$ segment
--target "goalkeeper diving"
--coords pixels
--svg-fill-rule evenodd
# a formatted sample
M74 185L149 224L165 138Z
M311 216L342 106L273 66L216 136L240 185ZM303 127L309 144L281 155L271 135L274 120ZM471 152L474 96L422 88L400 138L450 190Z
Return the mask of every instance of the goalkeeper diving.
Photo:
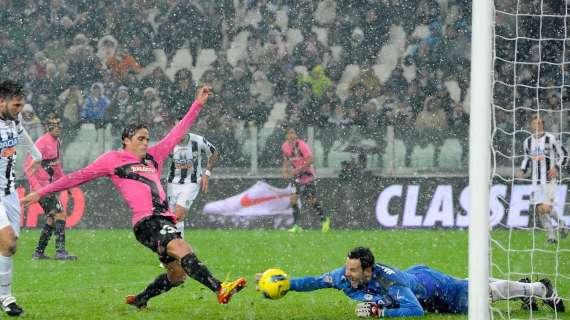
M466 314L468 310L468 281L450 276L423 265L414 266L405 270L401 270L376 262L373 254L370 249L362 247L356 247L348 253L345 266L325 273L320 276L313 276L290 279L290 291L305 292L328 288L332 288L343 291L349 298L359 301L355 311L358 317L397 317L422 316L428 312L459 314ZM558 296L549 279L546 278L536 282L530 282L527 278L520 281L513 281L493 279L489 282L489 297L492 302L503 300L512 300L519 299L523 301L523 308L538 310L537 300L541 301L545 306L557 312L564 312L565 308L562 299Z

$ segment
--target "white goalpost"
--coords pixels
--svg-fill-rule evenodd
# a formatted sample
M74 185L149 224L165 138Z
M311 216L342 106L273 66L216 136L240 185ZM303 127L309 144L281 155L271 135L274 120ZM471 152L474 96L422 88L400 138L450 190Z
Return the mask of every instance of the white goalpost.
M538 213L531 199L538 194L529 177L516 174L523 158L523 141L532 134L528 121L535 115L541 119L551 140L557 141L565 148L570 129L570 87L566 79L570 79L570 0L528 0L474 0L472 9L470 138L469 173L470 198L469 235L469 319L477 320L502 319L562 319L563 306L551 306L553 300L537 299L520 302L510 300L491 307L489 300L489 278L499 278L514 281L551 283L550 293L567 303L570 284L570 239L565 239L570 219L564 212L567 207L568 174L564 164L559 168L555 179L559 184L552 199L552 214L546 217ZM533 145L527 147L527 153L537 161L535 172L540 178L540 159L545 160L546 168L565 156L552 156L548 147ZM549 305L553 310L540 308ZM492 232L493 226L501 227Z
M469 142L470 146L469 163L470 206L469 231L469 320L489 320L490 313L488 297L489 261L489 197L491 170L491 119L493 30L493 8L491 0L473 0L471 58L471 102Z

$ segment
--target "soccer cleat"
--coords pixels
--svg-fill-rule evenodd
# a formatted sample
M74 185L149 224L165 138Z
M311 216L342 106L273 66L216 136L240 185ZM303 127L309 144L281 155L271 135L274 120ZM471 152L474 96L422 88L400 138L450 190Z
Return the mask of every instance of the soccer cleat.
M522 300L522 304L521 309L526 310L538 311L538 305L535 300L531 297L522 297L521 300ZM526 283L531 283L530 279L527 277L520 279L519 282Z
M16 305L16 300L14 297L10 296L5 296L7 297L2 298L0 305L0 306L5 313L10 316L18 316L22 314L23 313L23 309L17 304Z
M35 260L41 260L52 259L49 256L45 255L45 253L36 251L32 255L32 259Z
M323 233L327 233L330 229L330 219L331 218L327 217L323 220L322 225L322 231Z
M54 259L59 260L78 260L79 258L79 257L74 255L70 255L67 251L63 250L61 251L57 251L55 256Z
M299 226L295 224L291 227L293 228L288 229L288 232L293 233L295 233L303 231L303 229Z
M556 238L548 238L547 241L547 243L552 244L556 244L558 242Z
M565 312L565 307L562 299L557 295L556 291L553 287L551 282L548 278L544 278L544 279L539 280L546 288L546 292L545 296L542 300L544 304L551 308L553 310L557 312Z
M240 278L236 280L231 282L223 282L220 287L217 297L220 304L228 304L232 296L241 290L245 287L247 283L244 278Z
M131 305L132 305L139 309L142 309L147 307L147 305L146 301L144 302L137 302L136 296L134 295L128 295L125 299L125 303Z

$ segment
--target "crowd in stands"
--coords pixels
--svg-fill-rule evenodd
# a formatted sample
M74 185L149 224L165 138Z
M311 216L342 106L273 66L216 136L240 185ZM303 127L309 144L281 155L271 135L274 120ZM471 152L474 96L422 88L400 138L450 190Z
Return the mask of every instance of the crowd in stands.
M495 21L495 45L496 49L494 98L496 131L494 137L497 163L511 164L512 160L517 164L523 151L522 143L530 131L528 120L533 115L539 114L544 119L546 131L556 134L565 146L570 130L570 115L567 106L570 101L567 80L570 76L567 66L568 47L566 26L567 2L558 0L547 0L542 3L521 1L518 5L512 0L498 3Z
M239 166L248 163L235 136L238 129L250 126L265 127L276 103L286 103L284 118L278 121L261 154L260 165L273 166L279 157L279 146L283 139L285 127L295 126L303 133L308 126L313 126L324 150L325 160L335 142L368 139L374 142L380 155L386 144L386 129L393 125L396 138L405 141L407 167L414 145L434 144L436 166L444 139L455 138L461 141L464 160L467 153L468 105L470 37L470 2L465 0L428 0L406 1L384 0L119 0L2 0L0 4L0 71L2 76L25 83L29 95L23 115L26 125L36 136L41 129L41 121L51 113L60 114L65 126L64 143L72 140L84 123L93 123L99 136L110 125L118 148L120 131L126 122L143 121L150 126L154 135L160 137L186 110L200 82L212 85L216 96L195 125L196 130L222 149L222 165ZM216 59L196 79L194 75L202 50L213 50ZM174 60L180 48L189 48L192 64L179 69ZM236 60L229 51L241 35L246 35L245 45ZM166 60L165 65L153 66L157 59L157 52L162 52ZM382 54L396 57L392 64L382 60ZM290 36L299 33L301 38L294 44ZM403 41L397 42L395 34L403 34ZM174 68L172 79L165 71ZM286 12L285 23L278 13ZM352 77L347 70L357 70ZM259 17L250 21L245 16Z

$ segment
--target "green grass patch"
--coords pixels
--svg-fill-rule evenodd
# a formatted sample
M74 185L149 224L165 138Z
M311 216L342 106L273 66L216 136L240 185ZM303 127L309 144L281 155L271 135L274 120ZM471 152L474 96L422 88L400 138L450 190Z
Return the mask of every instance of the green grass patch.
M254 289L253 275L271 267L282 268L293 276L318 275L343 265L347 251L356 246L369 246L379 261L401 269L417 264L424 264L458 277L467 277L467 232L454 230L336 231L325 234L314 231L306 231L299 234L290 234L285 231L225 230L187 230L186 238L201 259L217 277L231 279L242 276L247 278L250 285L227 305L218 305L214 294L189 278L184 285L150 301L147 309L140 311L123 303L125 295L138 293L159 274L163 272L154 253L139 244L130 230L72 230L67 232L68 251L80 256L80 261L32 261L31 256L39 235L39 231L23 229L15 262L13 292L25 310L25 318L30 319L347 319L356 319L354 312L355 303L338 290L330 289L306 293L289 292L283 299L273 301L262 298ZM509 257L495 245L494 250L495 271L558 273L570 276L569 254L555 254L536 251L532 257L534 268L530 265L531 253L512 251ZM502 246L516 250L532 248L551 250L556 247L546 245L544 235L540 233L516 232L499 231L493 234ZM511 309L515 318L530 319L529 313L520 310L520 301L495 305L505 312ZM556 282L560 294L566 299L570 297L570 281L558 276ZM465 315L430 315L422 319L466 319ZM549 319L554 317L553 313L545 311L532 315ZM46 253L53 256L53 239ZM558 319L570 319L564 315L558 315ZM559 245L568 247L566 240Z

